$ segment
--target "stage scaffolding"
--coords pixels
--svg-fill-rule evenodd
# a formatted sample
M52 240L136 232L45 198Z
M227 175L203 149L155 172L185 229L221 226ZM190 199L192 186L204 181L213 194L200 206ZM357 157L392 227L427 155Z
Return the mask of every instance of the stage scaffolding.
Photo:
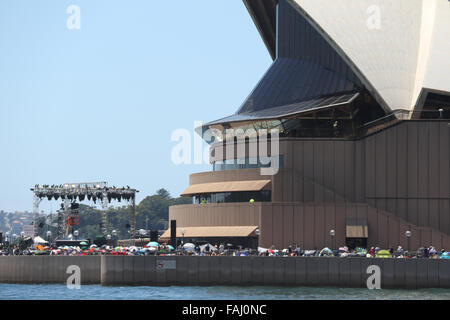
M67 234L66 221L67 216L71 214L71 204L87 200L95 203L100 202L102 209L102 232L105 237L108 233L108 223L107 212L108 204L113 200L120 202L124 200L128 202L130 207L129 220L129 226L130 238L134 239L136 235L136 220L135 222L136 194L139 191L128 186L120 188L114 186L109 188L106 182L94 182L92 183L68 183L61 185L36 185L31 190L33 193L34 236L38 235L39 206L43 199L59 201L57 200L62 200L61 208L58 212L58 238L62 238Z

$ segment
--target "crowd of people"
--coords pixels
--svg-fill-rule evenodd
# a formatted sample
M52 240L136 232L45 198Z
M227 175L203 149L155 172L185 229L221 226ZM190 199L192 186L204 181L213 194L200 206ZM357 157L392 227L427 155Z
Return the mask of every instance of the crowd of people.
M90 245L86 242L82 242L75 246L59 246L47 244L33 244L25 248L17 245L11 246L0 246L0 255L75 255L79 256L94 255L130 255L134 256L145 255L184 255L207 256L275 256L292 257L296 256L307 257L353 257L376 258L415 258L438 259L450 259L450 253L443 249L439 250L432 246L419 248L418 250L409 252L405 250L399 245L396 249L392 248L385 250L378 247L372 247L369 249L360 248L350 249L346 246L333 250L329 248L306 250L297 245L282 249L277 249L273 246L270 248L247 249L223 243L213 245L209 243L200 244L188 243L181 244L176 247L163 243L151 242L141 247L135 246L116 246L106 245L98 246L94 244Z

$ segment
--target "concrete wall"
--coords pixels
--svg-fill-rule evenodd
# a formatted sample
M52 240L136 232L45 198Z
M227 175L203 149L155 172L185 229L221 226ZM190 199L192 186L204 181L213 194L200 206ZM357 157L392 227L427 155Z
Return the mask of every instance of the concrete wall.
M422 288L450 288L450 260L400 259L332 258L276 257L212 257L186 256L168 257L146 256L90 256L86 257L14 256L12 257L0 257L0 283L40 284L53 283L65 284L69 275L65 272L69 265L78 265L81 269L81 285L98 284L109 286L166 286L173 285L196 286L232 285L299 286L316 286L365 287L368 276L366 268L370 265L378 265L381 270L381 287L413 289ZM172 269L161 268L164 264Z
M450 261L446 260L398 259L333 258L276 257L185 257L163 257L147 256L143 257L121 256L102 256L101 284L108 286L132 285L141 286L163 286L178 285L188 286L235 285L240 286L253 285L276 286L325 286L356 287L367 288L366 282L368 278L367 267L371 265L378 265L381 270L381 288L402 288L406 289L429 288L450 288ZM176 269L163 269L158 267L162 261L175 261Z
M81 285L86 284L100 284L100 272L101 256L8 256L0 256L0 283L19 283L24 284L58 283L65 284L70 274L66 273L67 267L73 265L79 266L81 271Z

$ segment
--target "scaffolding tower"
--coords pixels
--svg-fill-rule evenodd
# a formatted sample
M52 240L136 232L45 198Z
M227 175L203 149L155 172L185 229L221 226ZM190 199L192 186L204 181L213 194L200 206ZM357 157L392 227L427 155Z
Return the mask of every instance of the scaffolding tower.
M129 223L129 228L130 238L134 240L136 233L135 209L136 193L139 191L128 186L120 188L114 186L109 188L106 182L95 182L91 183L68 183L61 185L36 185L31 190L33 194L34 233L37 237L39 229L38 223L39 217L39 206L43 199L47 198L49 201L56 200L54 201L62 200L61 208L58 212L58 237L63 237L67 235L66 220L71 213L71 203L80 202L87 200L96 203L100 200L102 209L102 218L101 231L105 237L108 233L108 222L107 211L108 205L112 200L116 200L120 202L124 200L130 204Z

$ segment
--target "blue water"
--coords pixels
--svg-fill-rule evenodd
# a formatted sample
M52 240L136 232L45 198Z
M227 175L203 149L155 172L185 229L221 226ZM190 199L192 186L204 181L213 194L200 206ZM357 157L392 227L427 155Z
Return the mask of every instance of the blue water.
M150 300L429 300L450 300L450 289L397 290L374 290L350 288L323 288L301 287L290 288L282 287L221 287L217 286L211 287L103 287L99 285L81 286L80 290L70 290L64 285L32 285L0 284L0 300L14 300L18 299L31 300Z

